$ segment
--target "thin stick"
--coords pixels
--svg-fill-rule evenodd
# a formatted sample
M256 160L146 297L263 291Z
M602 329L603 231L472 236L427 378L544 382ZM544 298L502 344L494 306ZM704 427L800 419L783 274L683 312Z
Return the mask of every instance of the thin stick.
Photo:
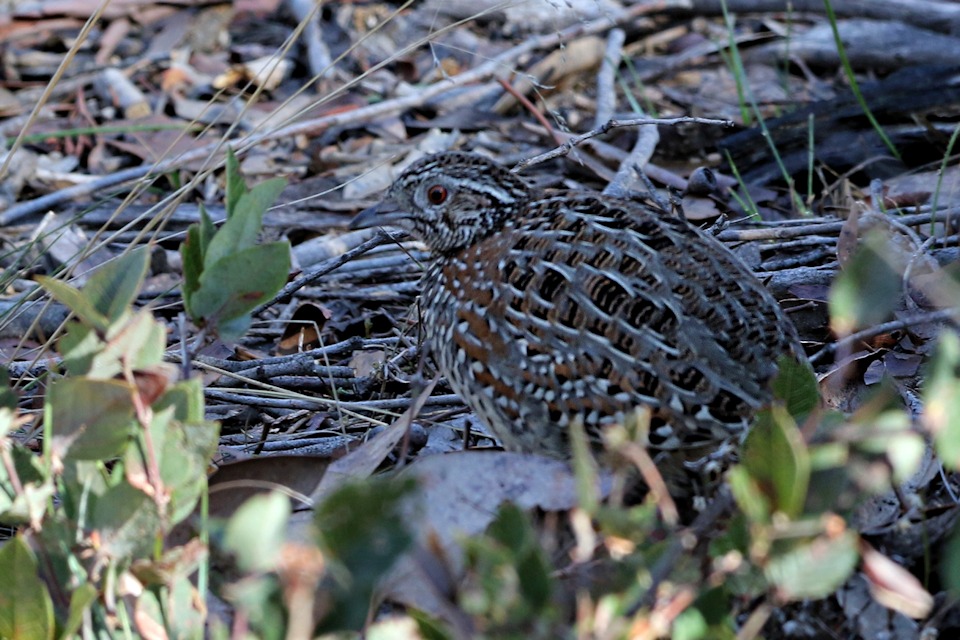
M839 234L846 222L842 221L825 222L796 226L777 226L761 228L734 230L727 230L718 235L718 239L725 241L735 241L739 242L793 238L819 234ZM926 224L933 222L948 222L956 219L958 211L954 208L942 210L935 213L922 213L889 217L896 220L900 225L911 226Z
M504 79L498 79L499 84L525 108L531 113L534 117L544 128L547 134L558 144L562 144L562 142L546 118L527 97L517 90Z
M253 311L253 315L257 315L274 304L287 301L298 291L305 286L312 284L352 259L386 242L396 242L405 237L407 233L395 231L391 232L379 228L374 236L356 247L333 258L324 261L315 266L287 285L271 300L262 304Z
M609 120L603 125L580 135L572 137L566 142L552 150L519 162L511 171L517 172L528 167L559 157L565 156L571 152L574 147L587 140L604 134L616 128L629 127L636 127L646 125L674 125L688 122L729 127L735 125L733 121L728 120L712 119L686 116L666 119L645 118L622 120Z
M827 345L809 358L811 363L815 364L833 353L850 348L858 342L867 340L882 334L897 330L904 329L916 324L949 321L956 323L960 320L960 308L949 308L915 314L896 320L883 323L848 335L831 344Z
M621 60L622 51L626 35L622 29L617 28L610 31L607 37L606 49L600 70L597 75L597 93L595 126L600 126L613 118L616 101L616 92L615 88L616 72Z

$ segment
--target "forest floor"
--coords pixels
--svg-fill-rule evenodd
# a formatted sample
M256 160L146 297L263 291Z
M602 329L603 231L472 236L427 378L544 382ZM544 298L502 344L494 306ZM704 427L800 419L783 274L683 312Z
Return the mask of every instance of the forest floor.
M135 1L38 0L0 8L0 130L7 145L0 158L0 229L5 291L0 303L0 350L24 410L37 408L66 308L45 304L33 276L56 273L80 286L99 267L135 246L150 245L150 271L139 297L168 328L168 358L176 363L199 329L182 320L180 245L203 207L216 223L225 219L223 164L227 146L235 151L248 184L282 176L289 182L263 220L262 240L288 239L294 264L287 289L259 309L249 332L239 341L207 340L193 355L193 373L203 378L207 418L221 423L217 481L271 482L320 500L334 475L358 477L419 462L439 507L420 524L450 546L457 536L483 533L505 499L553 516L577 505L576 484L543 482L554 463L520 455L427 466L427 456L498 444L442 380L428 386L434 365L421 362L416 297L427 254L422 245L380 230L348 231L353 214L376 203L402 169L426 153L459 148L490 156L541 186L657 195L680 204L690 224L709 226L761 278L792 317L818 377L821 396L835 423L804 426L805 445L845 442L845 475L829 506L809 498L807 515L823 522L836 513L856 536L859 563L837 589L812 599L777 582L743 596L726 610L741 637L907 639L956 633L960 624L951 587L960 586L954 530L960 481L934 441L927 376L943 330L956 332L960 300L958 124L960 120L960 7L947 1L817 2L687 1L425 2ZM382 587L383 600L434 616L463 637L485 629L460 596L478 586L448 586L444 596L420 573ZM664 595L628 612L632 637L667 636L684 607ZM575 590L564 610L581 631L601 617ZM913 439L868 431L894 411ZM216 494L210 510L231 513L241 498ZM459 581L465 560L435 557ZM900 454L924 442L907 464ZM637 619L659 621L640 634ZM596 544L617 555L609 537Z

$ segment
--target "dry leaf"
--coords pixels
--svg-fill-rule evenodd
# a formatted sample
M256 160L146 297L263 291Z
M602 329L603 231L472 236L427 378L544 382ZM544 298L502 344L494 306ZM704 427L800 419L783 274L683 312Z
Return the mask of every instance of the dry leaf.
M538 508L548 511L567 511L577 505L576 480L567 463L534 455L495 451L464 451L419 459L400 475L416 478L420 490L408 507L410 515L403 520L414 530L415 549L399 560L384 582L383 589L385 597L442 618L455 625L461 622L452 613L432 576L436 566L444 566L454 581L459 579L464 564L460 540L483 532L496 516L499 505L509 501L524 509ZM610 488L605 485L600 493L607 494Z
M866 543L861 541L861 551L863 571L868 581L871 594L876 601L886 607L900 612L914 619L923 619L929 615L934 603L932 595L925 589L914 575L886 556L878 552Z

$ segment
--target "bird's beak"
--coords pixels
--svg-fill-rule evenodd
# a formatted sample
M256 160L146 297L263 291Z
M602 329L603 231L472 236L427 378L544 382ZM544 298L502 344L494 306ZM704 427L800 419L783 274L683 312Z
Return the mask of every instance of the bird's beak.
M407 218L409 214L398 206L392 199L389 198L375 205L363 210L356 215L350 223L349 228L354 230L379 226L399 226L399 222Z

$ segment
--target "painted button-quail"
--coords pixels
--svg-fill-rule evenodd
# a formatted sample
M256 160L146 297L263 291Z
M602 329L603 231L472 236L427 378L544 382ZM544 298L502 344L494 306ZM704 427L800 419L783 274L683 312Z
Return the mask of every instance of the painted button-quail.
M496 163L475 154L448 151L414 162L391 186L383 203L356 216L353 228L381 225L401 227L425 243L436 259L425 274L421 301L422 323L428 348L453 388L502 441L506 448L568 458L568 424L579 417L592 437L642 404L652 409L650 448L655 452L736 448L756 410L771 400L770 384L782 353L803 358L796 332L775 299L736 256L707 234L653 205L579 191L540 191Z

